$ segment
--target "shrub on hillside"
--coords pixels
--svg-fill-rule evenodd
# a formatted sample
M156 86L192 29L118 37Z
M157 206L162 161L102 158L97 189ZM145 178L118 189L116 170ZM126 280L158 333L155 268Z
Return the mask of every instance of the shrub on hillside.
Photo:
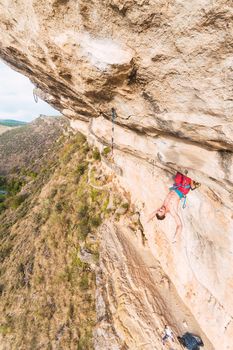
M15 196L10 199L10 206L15 209L16 209L25 201L28 196L27 194L21 194L16 196Z
M0 176L0 188L5 188L6 186L7 180L6 182L6 177L2 176Z
M79 285L81 289L82 290L87 290L89 286L89 279L88 272L83 272L81 278L80 283L79 281Z
M76 138L76 140L77 144L81 145L85 143L86 141L86 137L81 133L77 133Z
M111 147L109 146L106 147L105 146L102 152L102 155L105 156L107 156L111 151Z
M9 180L8 179L6 189L9 194L12 195L16 195L21 189L23 185L23 184L22 180L15 178L13 178Z
M78 227L79 236L81 240L85 240L87 236L90 232L90 227L88 219L84 219L80 221Z
M88 213L89 209L88 205L84 203L85 204L83 204L79 207L77 211L77 215L78 219L89 218L89 214Z
M95 227L96 228L100 226L102 221L100 216L98 215L93 217L90 219L90 222L91 226Z
M95 147L93 151L93 156L94 160L101 160L101 156L99 151L97 147Z
M84 174L88 167L88 163L87 162L84 162L80 163L77 167L76 172L78 176L82 176Z
M0 214L6 210L7 208L6 204L4 202L0 202Z

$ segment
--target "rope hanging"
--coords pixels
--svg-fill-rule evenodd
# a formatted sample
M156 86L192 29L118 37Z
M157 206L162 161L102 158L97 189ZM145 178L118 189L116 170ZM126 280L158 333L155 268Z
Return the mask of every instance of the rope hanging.
M152 159L152 175L154 178L155 174L155 169L156 163L155 159Z
M34 88L33 91L33 95L35 103L38 103L38 97L36 93L36 88Z
M117 116L116 114L116 110L113 108L111 109L112 113L112 145L111 143L112 154L113 156L114 142L114 126L115 120Z

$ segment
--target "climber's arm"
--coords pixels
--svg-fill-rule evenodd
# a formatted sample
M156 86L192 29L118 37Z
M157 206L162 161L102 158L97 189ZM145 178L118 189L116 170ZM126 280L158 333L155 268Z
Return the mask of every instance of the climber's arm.
M152 212L148 219L147 223L149 223L155 216L157 212L157 210L156 210Z

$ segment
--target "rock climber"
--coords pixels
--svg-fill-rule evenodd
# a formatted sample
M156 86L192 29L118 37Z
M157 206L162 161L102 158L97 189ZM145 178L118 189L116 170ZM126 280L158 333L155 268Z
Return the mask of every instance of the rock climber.
M165 219L167 213L170 213L174 219L176 223L176 231L174 237L178 234L180 234L182 230L182 222L180 217L178 213L178 208L180 200L184 199L183 209L185 206L186 200L186 196L190 190L193 190L199 187L201 185L199 183L194 181L190 178L186 176L187 174L187 170L185 175L177 172L175 177L173 186L168 190L170 190L161 207L153 212L150 216L148 222L156 216L159 221Z
M173 332L169 326L165 325L164 331L163 335L164 334L162 338L162 342L164 346L165 344L170 338L173 342L175 341L174 338Z

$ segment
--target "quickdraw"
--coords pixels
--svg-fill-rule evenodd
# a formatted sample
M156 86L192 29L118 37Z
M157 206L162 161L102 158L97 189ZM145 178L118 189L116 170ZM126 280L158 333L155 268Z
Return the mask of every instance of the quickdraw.
M33 95L35 103L38 103L38 97L36 93L36 88L34 88L33 91Z

